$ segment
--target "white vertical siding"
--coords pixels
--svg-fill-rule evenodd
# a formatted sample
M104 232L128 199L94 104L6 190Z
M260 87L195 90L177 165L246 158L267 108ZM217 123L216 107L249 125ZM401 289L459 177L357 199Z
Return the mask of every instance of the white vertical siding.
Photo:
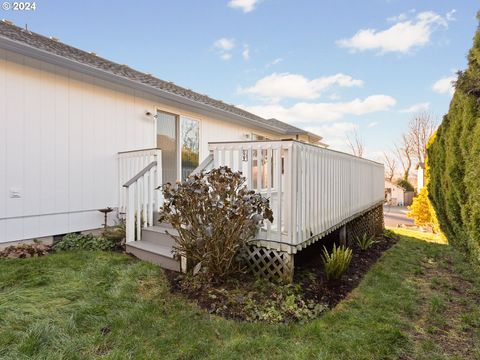
M6 199L7 199L5 191L6 187L6 153L7 141L6 143L7 135L7 122L2 119L6 119L6 107L7 103L4 101L0 101L0 218L6 216ZM6 70L5 72L6 64L5 66L6 60L5 61L6 54L4 50L0 48L0 100L6 98ZM6 239L6 227L4 221L0 221L0 239Z
M145 110L154 108L154 103L131 90L114 86L103 81L0 49L0 242L47 236L74 231L98 228L103 221L102 216L96 209L118 205L117 152L127 150L154 147L154 121L144 116ZM21 198L11 198L9 192L15 188L21 190Z
M220 141L224 142L233 141L246 141L244 135L254 133L265 136L273 140L281 139L281 136L254 130L238 125L215 119L205 118L201 122L200 136L201 140L200 149L200 159L203 159L208 156L209 152L208 145L209 142L216 142Z

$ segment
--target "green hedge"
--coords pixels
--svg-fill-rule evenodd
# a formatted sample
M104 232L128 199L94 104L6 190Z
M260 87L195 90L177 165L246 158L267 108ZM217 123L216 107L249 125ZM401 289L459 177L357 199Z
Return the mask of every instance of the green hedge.
M444 116L443 121L438 130L436 138L428 150L431 181L429 185L429 195L437 214L441 228L451 243L461 248L480 265L480 30L477 30L473 46L468 55L468 67L466 71L460 72L455 93L451 102L448 114ZM480 11L477 17L480 21Z

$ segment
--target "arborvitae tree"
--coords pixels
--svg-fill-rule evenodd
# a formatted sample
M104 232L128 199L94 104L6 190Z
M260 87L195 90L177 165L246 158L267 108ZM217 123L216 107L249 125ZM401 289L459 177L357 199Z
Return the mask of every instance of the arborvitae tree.
M473 46L468 55L468 69L458 73L455 92L451 102L448 114L444 116L443 121L437 132L436 140L428 150L430 165L430 174L429 195L437 214L440 226L450 242L466 251L480 265L480 27L474 38ZM480 11L476 17L480 20Z

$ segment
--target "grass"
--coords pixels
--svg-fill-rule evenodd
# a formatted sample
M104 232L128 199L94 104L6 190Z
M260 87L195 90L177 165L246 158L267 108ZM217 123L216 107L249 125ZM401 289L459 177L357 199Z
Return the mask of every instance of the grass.
M390 230L401 236L413 238L420 240L442 244L446 244L448 243L446 239L443 234L435 234L428 232L420 232L420 231L403 228L398 228L388 227L386 228Z
M39 258L0 261L0 359L199 359L203 358L224 359L432 359L480 358L480 279L461 255L449 246L402 235L401 239L371 270L346 300L320 318L305 324L273 325L234 322L210 315L179 296L170 294L163 270L121 254L98 252L79 252L61 253Z

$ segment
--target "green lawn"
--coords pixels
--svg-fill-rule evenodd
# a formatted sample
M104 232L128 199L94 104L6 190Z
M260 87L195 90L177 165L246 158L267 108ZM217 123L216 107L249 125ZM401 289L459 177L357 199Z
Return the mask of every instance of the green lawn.
M367 275L350 297L320 319L305 324L275 325L240 323L210 316L194 304L170 293L162 269L120 254L93 252L72 252L25 260L0 260L0 359L72 359L95 358L118 359L199 359L203 358L226 359L417 359L480 358L480 279L458 253L446 245L404 236Z

